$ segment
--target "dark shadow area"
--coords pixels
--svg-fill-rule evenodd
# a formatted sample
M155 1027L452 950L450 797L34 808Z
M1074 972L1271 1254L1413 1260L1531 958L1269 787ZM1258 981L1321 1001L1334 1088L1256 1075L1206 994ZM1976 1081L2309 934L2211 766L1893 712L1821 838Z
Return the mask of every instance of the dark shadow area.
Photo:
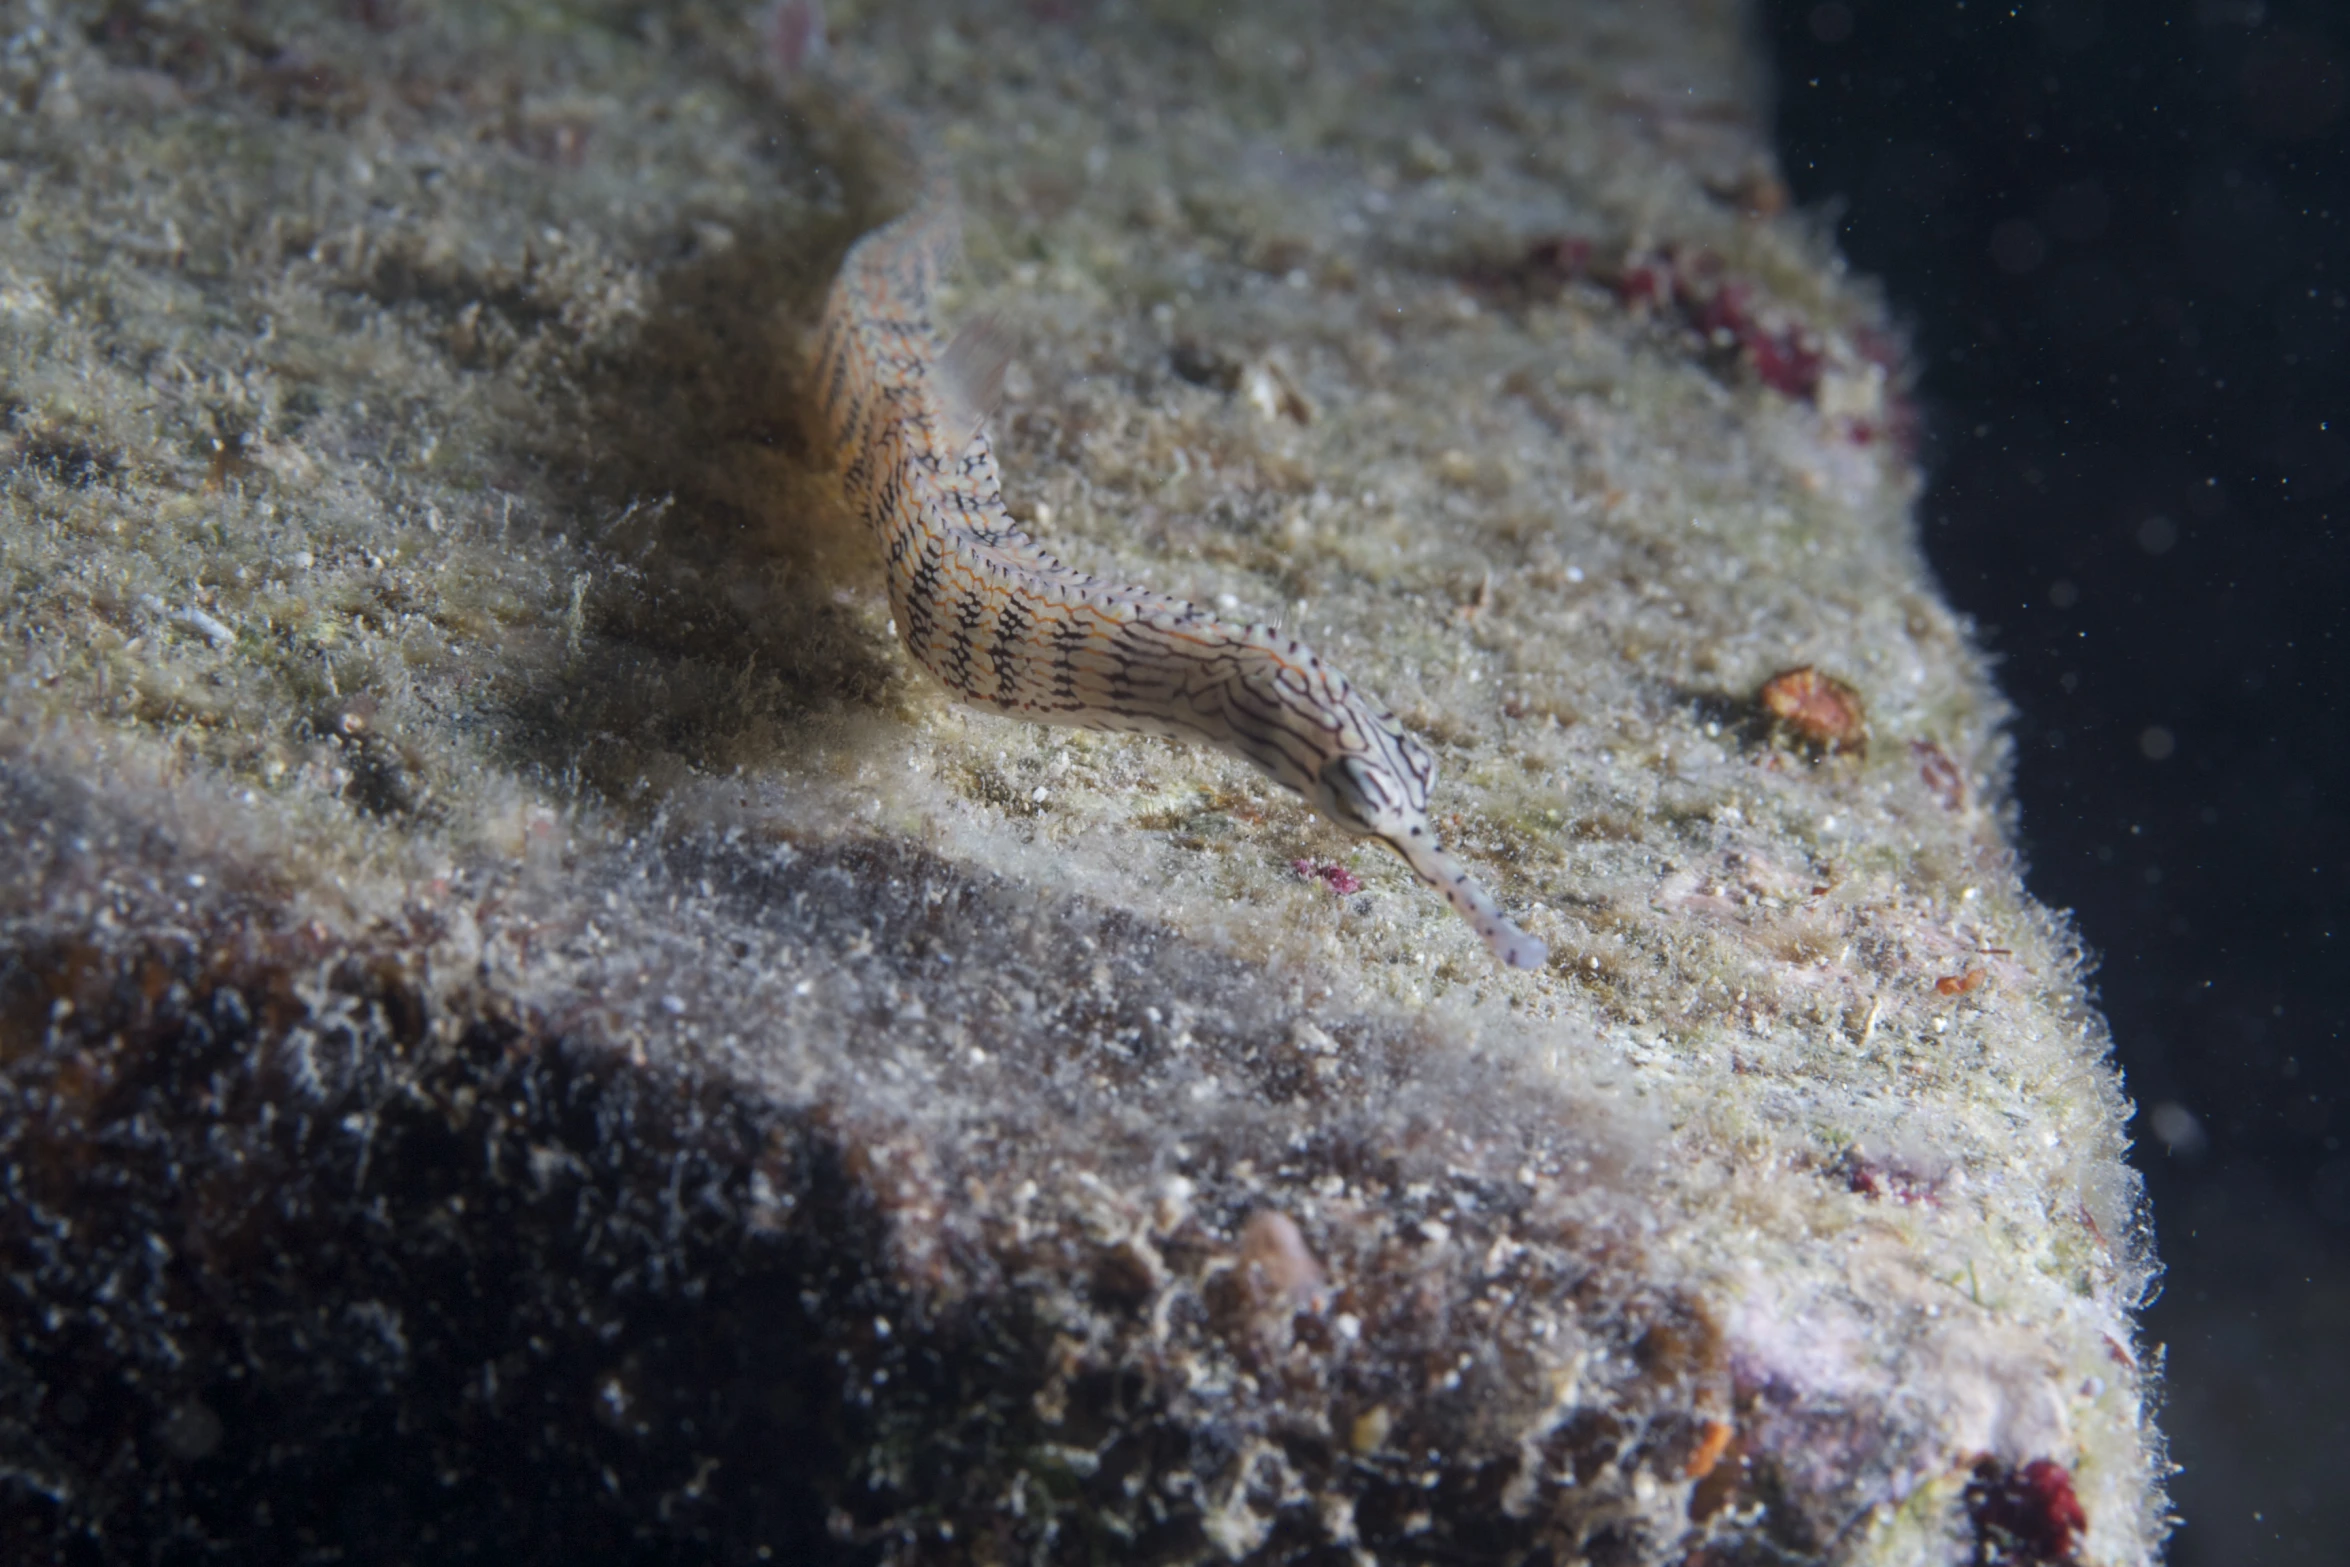
M1486 1230L1524 1224L1547 1240L1502 1266L1512 1292L1569 1303L1605 1356L1614 1405L1554 1432L1544 1459L1593 1491L1628 1450L1688 1459L1710 1427L1686 1407L1693 1382L1740 1400L1750 1462L1725 1466L1708 1508L1753 1515L1716 1539L1722 1561L1765 1563L1819 1548L1875 1505L1904 1459L1869 1416L1850 1418L1851 1474L1825 1490L1803 1481L1825 1417L1782 1387L1737 1382L1720 1331L1692 1299L1646 1287L1639 1243L1600 1207L1543 1198L1511 1172L1573 1147L1561 1101L1472 1089L1492 1167L1462 1170L1458 1143L1396 1117L1399 1100L1424 1107L1429 1038L1414 1027L1342 1020L1328 1056L1295 1043L1306 1003L1231 958L1076 907L1031 919L1023 892L886 842L797 855L698 834L647 860L578 869L678 913L667 981L701 999L741 963L812 957L834 985L894 996L947 955L1038 1002L981 1037L1022 1059L1017 1083L931 1147L940 1182L1056 1167L1061 1123L1098 1125L1113 1077L1148 1103L1182 1104L1203 1060L1244 1080L1248 1110L1202 1117L1187 1142L1206 1222L1151 1254L1054 1227L947 1222L919 1191L900 1109L865 1090L798 1101L715 1068L675 1032L625 1048L611 1031L626 988L607 983L520 1003L494 983L424 985L448 928L426 907L353 936L275 914L253 866L195 854L85 785L14 758L0 766L0 952L0 1152L12 1199L0 1213L0 1556L11 1562L803 1563L1194 1560L1208 1548L1194 1491L1269 1450L1350 1504L1363 1545L1388 1561L1542 1560L1545 1510L1501 1505L1520 1459L1477 1450L1496 1404L1540 1396L1521 1343L1445 1397L1428 1395L1434 1367L1460 1371L1456 1330L1424 1304L1427 1275L1347 1258L1335 1297L1377 1353L1333 1356L1328 1321L1207 1262L1261 1199L1214 1176L1264 1146L1266 1119L1324 1102L1285 1156L1369 1189L1405 1191L1446 1172L1474 1183L1473 1204L1430 1195L1473 1239L1450 1266L1494 1271ZM541 906L517 883L462 880L446 909L532 908L497 940L555 935L600 898ZM1210 1340L1238 1344L1258 1387L1201 1407L1183 1369ZM882 1057L912 1027L885 1005L838 1012L841 1062ZM1342 1562L1313 1512L1275 1497L1277 1562ZM1082 1346L1072 1319L1155 1347L1061 1381ZM1354 1452L1327 1416L1402 1410L1385 1452ZM122 885L120 923L78 927L70 893L95 881ZM1166 1268L1208 1283L1152 1335ZM1005 1503L1047 1454L1090 1454ZM971 1036L960 1027L917 1034L946 1063ZM1314 1375L1285 1357L1290 1334L1315 1335ZM1181 1028L1161 1008L1179 993L1204 998ZM1597 1145L1603 1189L1625 1172ZM1121 972L1097 991L1105 944Z
M598 563L580 603L580 642L563 679L526 697L514 729L525 765L574 776L577 784L615 803L662 794L663 766L706 772L769 761L791 728L817 715L877 705L904 667L865 609L878 589L878 566L862 524L844 511L802 397L803 341L853 229L817 235L783 226L745 230L725 252L686 261L664 273L646 321L623 357L592 368L579 394L579 422L591 460L563 490L564 511L615 518L593 543Z
M191 912L196 939L127 935L110 945L11 924L10 959L0 967L1 1123L11 1199L0 1219L11 1306L0 1318L0 1555L12 1562L866 1562L871 1550L833 1537L824 1522L858 1413L839 1398L837 1324L898 1307L870 1270L882 1227L824 1130L706 1080L649 1072L503 1007L438 1017L410 966L435 934L426 925L330 944L232 893ZM21 885L78 875L81 855L172 851L12 767L0 796L84 834L44 865L9 855ZM784 1223L757 1196L770 1185L798 1196Z
M2338 519L2350 492L2350 244L2350 40L2341 11L2308 1L2154 6L2047 0L2022 5L1776 0L1764 14L1779 73L1779 153L1799 200L1834 213L1843 252L1884 284L1913 333L1925 418L1927 548L1954 602L1974 619L2017 711L2017 791L2034 892L2079 920L2126 1077L2168 1279L2145 1327L2167 1353L2178 1567L2344 1560L2350 1525L2335 1471L2349 1445L2350 1129L2343 873L2350 856L2350 637L2340 626L2350 567Z
M598 520L581 533L592 559L575 605L573 652L561 677L508 695L502 710L510 752L524 772L626 809L654 809L675 777L766 766L812 719L879 705L908 672L877 615L880 567L864 523L844 509L805 386L808 347L844 251L906 200L911 184L887 138L849 103L815 95L771 116L779 200L771 210L684 218L684 228L713 236L661 268L641 321L619 350L579 362L562 420L547 445L515 453L516 467L541 475L550 516ZM746 82L745 99L774 95L770 84Z

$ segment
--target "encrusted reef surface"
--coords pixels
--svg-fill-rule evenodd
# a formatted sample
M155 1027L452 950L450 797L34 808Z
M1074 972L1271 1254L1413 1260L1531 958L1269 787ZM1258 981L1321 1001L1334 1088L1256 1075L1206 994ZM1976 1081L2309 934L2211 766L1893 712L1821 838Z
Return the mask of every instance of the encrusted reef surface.
M906 195L904 172L852 111L778 94L763 17L716 5L10 3L0 58L0 1554L39 1561L2149 1563L2163 1528L2151 1371L2130 1317L2153 1271L2105 1043L2066 924L2028 899L2008 839L1999 702L1914 547L1908 403L1882 308L1780 196L1735 4L866 4L832 18L843 67L914 111L957 166L969 224L955 313L991 312L1018 346L993 427L1015 512L1074 565L1295 627L1437 749L1442 827L1553 954L1538 973L1501 973L1441 900L1230 760L1159 742L1040 730L956 710L895 648L876 559L811 442L801 342L844 246Z

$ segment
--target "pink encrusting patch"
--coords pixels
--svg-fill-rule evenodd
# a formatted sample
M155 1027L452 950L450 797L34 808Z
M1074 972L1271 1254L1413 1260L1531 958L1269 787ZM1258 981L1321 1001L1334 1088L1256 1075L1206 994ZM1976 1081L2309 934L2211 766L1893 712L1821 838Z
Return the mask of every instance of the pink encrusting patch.
M1322 881L1328 885L1334 893L1343 896L1361 891L1362 882L1345 867L1335 862L1318 863L1309 858L1299 858L1291 861L1291 868L1301 879Z
M1754 279L1734 274L1718 252L1674 244L1607 255L1587 237L1553 236L1534 242L1514 265L1478 271L1473 281L1489 289L1546 298L1572 282L1589 282L1609 291L1623 307L1678 321L1715 353L1735 360L1758 383L1790 399L1831 412L1846 439L1859 446L1886 439L1906 454L1914 449L1918 422L1914 408L1897 390L1903 361L1897 345L1882 332L1863 328L1846 338L1823 330L1794 308L1768 299ZM1882 404L1872 415L1831 406L1840 400L1823 395L1833 374L1882 377Z
M1990 1456L1979 1461L1964 1496L1977 1536L1976 1561L1998 1567L2050 1567L2075 1561L2077 1544L2089 1523L2070 1470L2050 1458L2038 1458L2011 1469Z

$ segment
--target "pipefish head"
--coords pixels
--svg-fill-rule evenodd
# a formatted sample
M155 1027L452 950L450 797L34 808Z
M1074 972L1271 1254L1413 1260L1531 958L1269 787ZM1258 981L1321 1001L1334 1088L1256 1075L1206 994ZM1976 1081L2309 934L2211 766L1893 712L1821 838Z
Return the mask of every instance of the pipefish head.
M1435 775L1435 759L1392 717L1350 690L1339 712L1333 749L1306 793L1342 828L1358 836L1390 837L1424 819Z
M1440 845L1426 811L1434 769L1433 758L1406 734L1381 727L1373 752L1346 752L1327 761L1316 781L1315 798L1334 822L1360 836L1376 836L1394 848L1420 878L1441 893L1474 928L1498 961L1510 968L1535 969L1547 962L1547 946L1511 921L1494 898Z

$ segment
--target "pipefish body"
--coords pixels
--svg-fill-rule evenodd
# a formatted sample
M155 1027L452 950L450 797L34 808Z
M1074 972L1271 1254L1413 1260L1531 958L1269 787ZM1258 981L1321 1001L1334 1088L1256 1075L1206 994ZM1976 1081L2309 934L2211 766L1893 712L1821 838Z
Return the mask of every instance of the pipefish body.
M895 626L912 657L966 703L1034 722L1202 741L1245 759L1355 835L1380 838L1470 922L1502 965L1533 970L1548 954L1440 844L1427 814L1435 761L1388 710L1297 640L1261 624L1234 624L1173 596L1104 581L1069 567L1031 539L1005 510L994 453L932 318L935 286L958 252L959 220L952 184L941 162L928 160L915 205L853 244L827 299L815 355L815 392L848 500L869 524L884 553Z

